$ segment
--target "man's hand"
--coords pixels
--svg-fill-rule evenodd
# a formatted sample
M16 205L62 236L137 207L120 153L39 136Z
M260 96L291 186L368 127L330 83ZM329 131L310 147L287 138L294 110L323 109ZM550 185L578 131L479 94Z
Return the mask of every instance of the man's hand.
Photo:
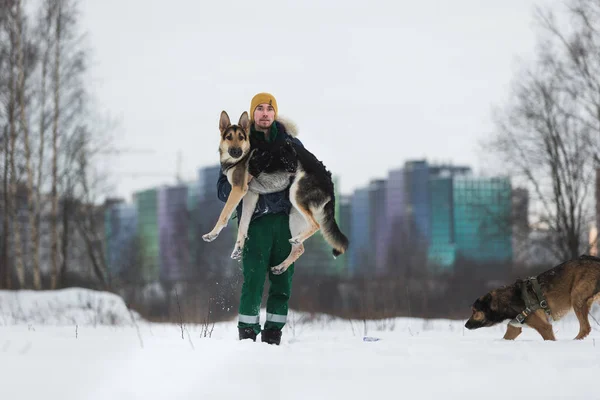
M281 147L280 152L280 159L284 166L287 172L291 173L295 173L297 168L298 161L296 152L290 140L286 140L285 145Z
M254 175L252 176L257 176L268 168L272 162L273 156L270 151L266 150L256 150L252 155L249 161L248 168L249 174Z

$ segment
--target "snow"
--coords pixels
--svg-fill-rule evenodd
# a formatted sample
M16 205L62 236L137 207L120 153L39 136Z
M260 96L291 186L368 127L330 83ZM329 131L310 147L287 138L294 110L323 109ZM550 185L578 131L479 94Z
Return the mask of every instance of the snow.
M121 297L115 294L77 288L71 288L53 291L0 291L0 325L27 324L66 325L120 325L133 324L133 318L139 319L139 315L134 312L130 312Z
M0 397L19 399L245 399L361 399L394 398L417 399L600 399L600 390L594 386L600 371L600 344L597 323L592 320L593 332L585 341L572 341L578 330L577 320L570 316L554 325L558 342L544 342L535 331L528 329L514 342L502 341L505 325L474 331L463 330L464 321L399 318L380 321L348 321L326 316L292 312L280 346L238 340L235 320L216 324L211 338L205 336L201 325L185 325L183 335L180 325L149 323L130 313L116 295L77 289L63 291L0 293ZM364 335L381 339L374 342L363 342Z

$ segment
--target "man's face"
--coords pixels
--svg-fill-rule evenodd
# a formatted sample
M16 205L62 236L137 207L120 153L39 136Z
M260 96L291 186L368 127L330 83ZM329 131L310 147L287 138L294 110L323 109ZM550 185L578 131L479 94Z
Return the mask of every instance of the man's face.
M273 124L275 116L275 111L273 107L266 103L262 103L264 104L259 104L256 108L254 112L254 120L256 125L261 128L269 128Z

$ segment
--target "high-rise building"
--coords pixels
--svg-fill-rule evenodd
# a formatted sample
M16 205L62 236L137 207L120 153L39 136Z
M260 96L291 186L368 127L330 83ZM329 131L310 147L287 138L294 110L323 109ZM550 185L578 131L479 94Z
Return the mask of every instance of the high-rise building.
M105 202L105 258L107 262L108 271L110 280L122 278L124 274L131 268L136 261L137 251L136 243L137 225L137 211L134 205L126 203L122 200Z
M200 201L210 200L211 201L217 200L217 183L220 173L220 165L214 165L206 167L200 168L198 171L198 175L197 188Z
M352 241L348 251L348 270L350 275L359 275L370 273L369 259L372 249L370 248L371 242L369 237L370 231L371 212L369 198L369 192L368 188L363 188L355 191L352 197L351 205L352 211L350 236Z
M509 263L513 257L512 242L512 190L509 178L496 177L492 178L456 177L453 183L454 219L454 227L457 256L477 262L486 262Z
M197 250L198 244L198 240L202 240L198 229L200 222L200 203L199 184L198 180L187 183L187 208L189 217L188 228L189 258L190 256L190 268L195 268L198 264L198 254Z
M372 180L369 185L369 227L370 247L372 250L369 254L368 260L370 268L374 271L375 275L385 275L386 271L386 245L385 241L387 220L386 219L386 180Z
M431 268L440 272L449 269L454 265L456 253L454 214L453 177L435 177L430 180L429 184L431 195L431 240L428 250L428 262Z
M336 218L341 231L347 236L350 241L352 240L351 238L352 198L350 195L342 195L340 194L336 203L336 206L339 210ZM346 276L350 273L348 272L349 260L349 249L345 254L338 257L336 261L336 266L337 274L341 276ZM350 242L350 246L353 246L352 242Z
M418 247L426 247L430 239L430 203L429 180L430 175L429 166L425 160L406 162L404 167L405 175L405 186L407 202L407 227L412 241Z
M438 271L448 270L454 266L457 258L484 263L509 263L513 256L513 223L514 213L526 213L526 193L518 193L519 200L515 212L515 198L508 178L478 178L467 175L444 175L430 179L431 201L431 241L428 251L428 262L431 269Z
M140 265L138 265L140 272L139 278L144 282L155 282L159 280L159 267L160 263L159 256L159 243L158 216L158 196L157 189L148 189L134 193L134 201L138 216L137 221L137 225L138 241L140 257Z
M237 213L234 211L227 225L221 232L218 238L209 243L203 241L202 236L213 229L225 204L217 198L217 183L220 173L220 165L215 165L198 169L197 191L198 195L196 218L193 228L195 233L191 256L195 263L192 269L195 274L210 278L224 274L229 275L233 273L232 267L237 262L229 258L234 247L237 234L238 218Z
M381 241L379 252L386 269L386 273L398 274L402 263L399 258L407 244L407 230L406 221L408 203L406 193L406 183L404 170L402 168L392 170L388 173L388 177L386 181L385 200L384 208L385 218L385 224L382 230L383 235Z
M160 276L161 280L172 281L178 281L183 279L190 266L189 225L190 221L188 207L188 188L185 184L176 186L160 188L158 192L158 220L160 252Z

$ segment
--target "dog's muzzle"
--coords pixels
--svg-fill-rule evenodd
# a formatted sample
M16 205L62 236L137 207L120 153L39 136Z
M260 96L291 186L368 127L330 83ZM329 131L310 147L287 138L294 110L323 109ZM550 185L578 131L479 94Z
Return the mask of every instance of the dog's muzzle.
M470 330L479 328L483 326L481 323L475 321L469 320L468 320L465 325L465 329L466 328Z
M242 154L243 153L241 148L237 148L230 148L228 151L229 155L234 158L239 158Z

